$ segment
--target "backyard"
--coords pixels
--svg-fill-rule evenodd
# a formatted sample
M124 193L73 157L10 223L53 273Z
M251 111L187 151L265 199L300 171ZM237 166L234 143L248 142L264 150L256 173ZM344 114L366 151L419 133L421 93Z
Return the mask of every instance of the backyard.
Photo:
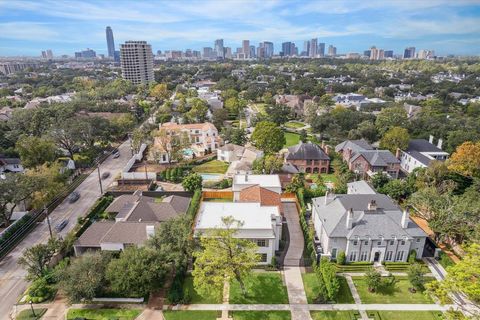
M284 134L286 141L284 148L285 148L298 144L300 140L300 135L295 133L288 132L284 132Z
M286 288L282 281L281 274L274 272L261 272L259 273L254 273L245 279L245 284L247 291L246 297L242 293L239 284L236 280L232 280L230 287L230 304L284 304L288 303L288 297Z
M67 315L67 319L73 319L82 318L95 320L112 319L132 320L136 318L142 311L138 309L69 309Z
M410 282L405 277L397 277L397 282L393 289L382 289L377 292L369 292L365 277L352 277L353 280L361 299L362 303L368 304L370 303L395 304L428 304L434 302L422 292L418 291L416 293L412 293L408 290L411 286Z
M221 292L212 292L211 295L200 295L194 288L193 281L193 277L191 276L187 276L184 281L184 283L183 288L184 292L188 292L190 295L190 303L193 304L214 304L221 303L222 299L222 297Z
M302 274L304 284L308 302L309 304L316 303L315 300L320 290L320 285L317 278L316 274L312 272ZM354 300L351 293L345 278L340 276L338 277L340 286L339 291L337 298L336 303L343 304L353 304Z
M217 160L212 160L195 167L192 169L194 172L201 173L223 174L227 171L229 164L225 162Z

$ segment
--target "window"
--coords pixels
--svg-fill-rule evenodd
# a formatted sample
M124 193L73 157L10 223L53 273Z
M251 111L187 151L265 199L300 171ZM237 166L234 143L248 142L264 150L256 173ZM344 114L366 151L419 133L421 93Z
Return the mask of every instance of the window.
M394 245L394 240L390 240L390 245Z
M358 243L358 241L356 240L355 241L354 239L353 244L355 247Z
M364 242L365 245L368 245L369 243L368 239L367 241Z
M331 252L332 258L336 258L337 252L337 248L333 248Z
M402 261L403 259L404 251L398 251L397 253L396 260L398 261Z
M393 251L387 251L385 258L386 261L391 261L392 259Z
M260 262L267 262L267 254L263 253L261 255L260 253L261 260L260 258Z
M267 247L268 245L268 240L264 239L257 239L256 242L259 247Z
M366 261L367 259L367 251L363 251L362 253L361 251L360 260L361 261Z
M401 243L402 246L405 245L405 240L402 240Z
M382 241L378 241L377 244L377 245L381 245L382 243Z
M351 252L350 254L349 261L356 261L356 252Z
M416 242L419 243L420 243L421 239L420 238L416 238Z

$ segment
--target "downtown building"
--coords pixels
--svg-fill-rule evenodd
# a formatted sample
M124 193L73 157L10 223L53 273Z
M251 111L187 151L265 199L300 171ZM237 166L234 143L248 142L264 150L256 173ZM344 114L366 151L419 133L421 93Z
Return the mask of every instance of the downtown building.
M143 83L147 83L154 82L153 61L153 56L151 46L145 41L128 41L120 46L120 51L122 74L123 79L131 81L135 85Z

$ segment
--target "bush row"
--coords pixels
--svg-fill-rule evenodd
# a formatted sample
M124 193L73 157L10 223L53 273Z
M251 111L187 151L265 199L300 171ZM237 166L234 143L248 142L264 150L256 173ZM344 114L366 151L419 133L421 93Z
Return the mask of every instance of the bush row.
M173 168L167 168L166 170L159 173L157 178L161 181L166 181L170 182L177 183L181 182L186 173L187 170L183 167L175 167Z
M306 254L310 258L312 266L315 267L316 263L316 254L314 246L314 232L313 228L309 227L308 223L305 217L306 210L304 194L304 188L299 188L296 193L297 197L300 207L300 218L299 216L300 224L304 237ZM307 260L304 264L307 265Z
M75 232L75 236L77 237L81 236L86 229L92 224L96 217L104 211L110 204L114 200L113 196L105 196L98 200L97 201L96 203L90 211L85 217L79 217L78 220L78 224L81 226Z

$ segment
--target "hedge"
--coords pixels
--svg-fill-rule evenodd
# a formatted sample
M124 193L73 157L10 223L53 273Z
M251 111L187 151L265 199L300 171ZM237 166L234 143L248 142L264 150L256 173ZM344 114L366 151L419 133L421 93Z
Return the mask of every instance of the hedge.
M27 223L31 220L32 216L32 215L28 213L16 221L5 230L2 234L0 238L0 246L4 243L13 235Z
M90 211L86 216L79 219L79 225L80 225L79 229L75 232L75 236L77 237L81 236L86 229L93 223L94 219L108 207L113 200L114 198L111 196L105 196L98 200L97 201L94 205Z
M309 227L308 223L306 220L305 215L306 209L305 205L304 192L303 188L299 188L296 193L297 197L300 207L300 216L299 218L301 227L303 232L305 244L305 249L308 256L311 260L312 267L316 267L316 254L314 246L314 232L313 228Z
M187 215L192 221L193 223L193 219L194 219L199 207L202 195L202 193L201 189L196 189L192 198L189 206L187 210Z

